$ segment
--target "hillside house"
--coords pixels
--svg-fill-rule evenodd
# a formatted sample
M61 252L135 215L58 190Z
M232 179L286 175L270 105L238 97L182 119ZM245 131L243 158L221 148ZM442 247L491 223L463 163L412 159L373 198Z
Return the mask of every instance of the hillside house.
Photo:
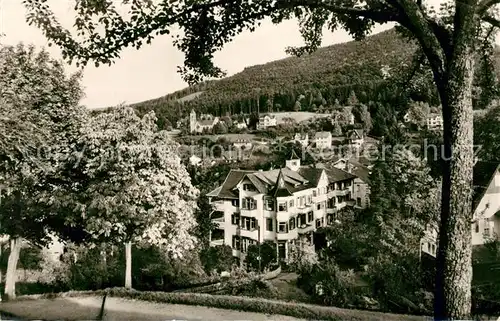
M433 113L429 115L428 116L426 121L427 129L432 130L443 130L443 119L441 114L437 114Z
M216 221L221 239L211 239L211 245L226 244L233 248L233 256L243 260L249 245L261 243L267 240L276 241L279 257L285 261L288 257L288 249L290 244L296 244L305 240L309 245L314 242L313 233L319 228L334 222L338 211L352 204L351 200L353 183L355 176L339 169L321 167L301 166L300 158L293 152L291 158L285 162L287 167L266 171L231 170L222 185L209 193L207 195L216 212L223 213L223 218Z
M309 138L308 133L296 133L294 137L294 142L296 142L300 143L303 147L307 147L309 144Z
M346 135L349 145L359 149L364 142L365 135L364 137L364 130L362 129L353 129L355 130L350 130Z
M189 159L189 163L194 166L199 166L201 164L202 160L201 158L195 155L192 155Z
M356 124L355 123L355 118L353 113L352 112L352 107L350 106L345 106L342 111L336 110L332 111L331 122L333 125L338 124L341 126L352 125Z
M482 245L490 239L494 238L499 239L500 233L500 163L489 163L478 161L474 167L474 177L473 184L474 188L473 201L473 208L472 245Z
M275 115L264 115L259 117L259 120L257 125L257 129L265 129L269 127L275 127L277 124L277 120Z
M211 131L215 125L219 122L219 118L218 117L214 117L211 115L205 114L200 116L200 119L197 119L197 117L196 113L193 109L190 114L189 124L190 126L190 133L202 133L205 131Z
M314 138L314 142L316 146L316 148L321 149L330 149L332 146L332 136L331 132L316 132Z
M234 148L240 149L249 150L251 149L253 145L251 140L247 138L235 138L237 139L232 139L231 142Z
M471 241L473 246L481 246L490 240L496 239L500 239L500 163L483 162L479 161L474 165L473 184L473 218L471 224L471 231L472 237ZM435 256L437 245L437 226L433 225L428 227L425 235L421 242L422 248L422 252Z

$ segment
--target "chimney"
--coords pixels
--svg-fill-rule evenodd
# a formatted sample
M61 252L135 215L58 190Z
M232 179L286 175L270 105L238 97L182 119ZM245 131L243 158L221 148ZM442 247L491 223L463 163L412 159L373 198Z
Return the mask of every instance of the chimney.
M350 173L351 172L350 169L349 165L349 161L347 158L346 161L345 171Z

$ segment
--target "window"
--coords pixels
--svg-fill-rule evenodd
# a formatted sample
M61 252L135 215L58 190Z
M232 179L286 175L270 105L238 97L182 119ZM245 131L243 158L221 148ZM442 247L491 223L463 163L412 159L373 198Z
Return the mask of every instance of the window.
M295 222L296 224L295 218L291 218L289 221L289 228L290 230L294 230L295 228Z
M281 233L288 233L288 229L287 224L286 222L280 222L278 226L278 232Z
M307 198L307 203L306 204L308 205L312 203L312 195L308 195Z
M316 205L317 210L320 210L321 208L321 203L317 203L317 207Z
M237 207L239 207L239 200L238 199L234 199L233 201L232 199L232 206Z
M488 224L487 223L489 222L486 222L486 224L484 228L483 234L485 235L483 236L490 236L490 229Z
M251 198L244 198L242 201L242 208L248 210L252 210L256 209L256 207L257 203L255 199Z
M302 196L300 200L300 205L302 208L305 204L305 196Z
M269 231L273 231L273 219L271 218L267 218L266 221L266 230Z
M289 201L289 208L290 208L294 207L294 200L293 199Z
M285 202L281 202L279 203L278 204L278 211L282 212L287 211L287 203Z
M239 250L240 248L240 238L237 236L233 236L232 239L232 245L233 249Z
M432 244L431 250L433 251L431 253L435 255L436 253L436 245L434 244Z
M321 208L324 209L326 208L326 201L323 201L321 204Z
M308 222L314 221L313 220L313 212L309 212L308 215Z
M357 206L361 207L361 202L362 200L359 196L356 200L356 202Z
M316 197L317 195L317 191L315 190L313 190L313 197Z
M265 201L265 210L272 211L274 210L274 203L273 199L269 198L266 198Z
M233 225L239 225L240 219L240 218L239 214L235 213L231 215L231 221Z
M251 184L243 184L243 190L248 191L256 191L256 188Z
M292 163L292 166L297 166L297 161L292 161L291 165Z
M247 230L252 230L256 228L257 224L257 222L255 218L247 217L241 217L241 228Z
M298 218L297 216L298 221L298 225L301 226L303 226L307 224L306 215L306 214L302 213L304 214L299 214Z
M321 219L317 219L316 222L316 228L320 228L321 226Z
M475 224L475 233L479 233L479 224L477 221Z

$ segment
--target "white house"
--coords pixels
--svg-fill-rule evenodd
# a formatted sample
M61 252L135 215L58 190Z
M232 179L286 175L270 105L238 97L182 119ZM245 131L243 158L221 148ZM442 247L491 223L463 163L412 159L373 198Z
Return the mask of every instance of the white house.
M314 143L316 144L316 148L323 149L330 149L332 146L332 136L331 132L316 132L314 138Z
M189 163L194 166L196 166L200 165L200 164L202 160L201 158L195 155L192 155L189 159Z
M303 147L307 147L309 144L309 140L308 133L296 133L294 137L294 142L296 142L300 143Z
M426 123L428 129L431 130L443 130L443 120L442 115L433 113L433 114L428 115Z
M483 162L479 161L474 165L473 186L474 190L473 197L473 218L471 224L471 241L473 246L480 246L493 239L500 239L500 163ZM421 242L422 251L431 255L435 256L437 245L437 227L434 225L428 227L425 235Z
M351 204L352 189L355 176L339 169L334 168L301 166L299 157L293 153L285 168L263 171L231 170L221 186L207 194L215 211L222 212L224 218L214 221L222 232L219 240L212 238L211 245L226 244L233 248L233 256L242 260L245 255L249 245L260 243L269 240L276 242L280 259L287 259L290 244L314 243L313 234L316 229L334 222L338 211Z
M232 143L235 148L248 150L252 148L253 145L251 140L246 138L237 138L230 141L232 142Z
M472 242L473 245L482 245L488 240L494 238L498 239L500 235L500 164L495 163L477 162L474 168L474 186L473 207Z
M353 191L353 199L355 202L355 207L360 208L365 208L370 206L370 193L369 176L371 172L370 168L354 160L355 159L350 160L346 158L340 158L340 159L332 163L333 166L355 175Z
M364 142L364 138L365 138L363 129L353 129L355 130L351 130L346 134L349 144L357 148L361 147L361 146Z
M257 126L257 129L264 129L269 127L273 127L277 125L277 120L275 115L263 115L265 116L260 116L259 119Z

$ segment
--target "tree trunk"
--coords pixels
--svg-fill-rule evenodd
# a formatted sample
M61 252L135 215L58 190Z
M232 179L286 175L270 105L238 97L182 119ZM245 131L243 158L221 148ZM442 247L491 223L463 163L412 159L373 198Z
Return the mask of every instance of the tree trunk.
M455 35L455 48L447 67L446 76L442 84L438 84L443 109L444 131L444 163L442 190L442 204L439 232L439 248L437 258L436 288L435 297L435 320L459 320L470 319L471 309L471 289L472 275L471 242L472 196L472 185L474 160L473 151L473 120L472 97L472 83L474 72L474 58L472 42L468 40L466 36ZM470 31L471 36L475 33Z
M15 297L15 289L17 265L19 258L20 251L22 243L20 238L13 238L10 242L10 253L8 259L7 271L6 275L5 284L5 293L7 300L14 299Z
M132 288L132 253L131 248L132 250L132 243L130 242L126 242L125 245L126 268L125 277L125 288L130 289Z

